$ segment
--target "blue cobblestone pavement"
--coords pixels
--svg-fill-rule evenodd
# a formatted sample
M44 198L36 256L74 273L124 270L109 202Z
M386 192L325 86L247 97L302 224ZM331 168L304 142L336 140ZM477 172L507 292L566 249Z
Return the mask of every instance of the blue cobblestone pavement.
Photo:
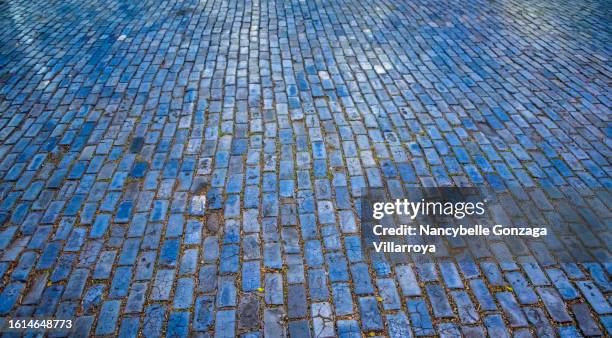
M568 337L612 335L612 262L610 254L612 216L611 29L612 4L608 1L460 0L326 0L79 1L1 0L0 13L0 324L13 317L74 318L74 328L70 333L54 332L51 336L71 335L262 337L356 337L367 336ZM570 223L535 241L496 242L489 251L462 261L450 254L431 265L366 253L361 246L359 208L362 187L377 187L397 196L411 186L487 186L514 203L513 213L534 205L538 215L552 224ZM553 250L576 258L574 263L556 261ZM588 250L574 250L578 243Z

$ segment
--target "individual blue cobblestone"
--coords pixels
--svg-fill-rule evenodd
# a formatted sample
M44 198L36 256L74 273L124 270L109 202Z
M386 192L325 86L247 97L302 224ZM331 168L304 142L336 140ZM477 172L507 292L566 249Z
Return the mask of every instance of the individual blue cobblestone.
M455 291L451 293L457 308L458 314L462 323L475 324L479 319L479 315L476 309L469 296L466 292L462 291Z
M612 290L612 284L609 279L604 270L600 264L590 263L586 263L585 266L589 272L595 283L605 292Z
M428 312L427 307L424 301L420 299L414 300L407 300L407 308L412 326L413 331L416 336L423 336L434 335L435 331L432 324L431 318Z
M316 240L312 240L305 243L304 247L304 251L306 260L306 264L311 267L320 267L323 263L323 251L321 246L321 242Z
M260 280L261 278L260 273L261 267L259 261L246 261L248 262L243 262L242 267L242 291L253 291L257 290L260 286Z
M438 281L439 279L435 264L427 262L423 262L425 263L417 263L416 265L416 269L419 276L419 279L424 282L434 281Z
M351 266L351 270L352 278L354 289L355 294L361 295L366 294L370 294L374 292L374 288L370 277L368 271L368 266L364 263L358 263Z
M281 237L283 241L283 248L284 252L294 254L300 253L300 248L297 229L293 228L286 228L286 227L281 230Z
M118 334L119 337L132 337L138 335L139 323L140 319L137 317L124 317L121 321L120 328Z
M282 269L282 264L281 245L278 243L265 243L264 246L264 266L269 268L276 269ZM320 255L316 257L321 257ZM307 260L308 263L308 257Z
M193 279L189 278L181 278L177 280L175 290L173 307L176 309L185 309L190 308L193 301L194 289L194 283Z
M0 301L0 314L4 315L9 313L13 307L20 296L21 293L25 286L23 283L18 282L14 282L7 285L3 290L1 294Z
M114 219L114 222L119 223L127 223L130 219L133 204L132 201L124 201L119 204L117 214Z
M592 316L589 307L584 303L575 303L577 304L572 304L571 309L574 314L580 328L583 333L587 336L591 336L602 335L603 333L598 326L596 321Z
M565 308L563 301L558 293L555 289L551 288L538 288L537 291L545 306L552 318L554 320L558 322L566 322L571 321L571 319Z
M74 228L72 232L68 238L64 247L64 251L68 252L72 251L73 252L79 251L85 241L87 234L87 230L84 228Z
M172 266L176 266L178 258L180 247L180 241L172 239L166 239L163 243L160 252L159 262L161 265Z
M487 329L489 335L493 336L506 337L510 336L501 316L499 315L491 315L484 318L483 322Z
M332 290L334 302L336 309L338 315L343 315L352 314L354 310L353 307L353 302L350 296L351 292L349 284L345 283L332 283Z
M386 317L389 332L389 336L395 338L412 336L412 334L409 323L408 319L404 312L399 312L396 314L388 314Z
M36 266L37 269L48 269L52 267L61 249L60 243L56 242L49 242L45 247L42 252L41 256Z
M148 285L148 283L144 282L136 282L138 283L133 283L126 302L124 310L125 313L137 313L142 312L145 301L146 294Z
M326 226L321 228L321 232L325 249L329 251L335 251L341 249L341 243L339 234L335 226Z
M581 335L577 328L573 326L563 326L558 328L558 333L559 337L564 338L576 337L580 337Z
M172 312L169 317L166 335L168 337L187 337L189 330L189 312Z
M155 261L156 253L157 252L151 251L140 252L135 271L135 280L148 280L152 278L153 274L154 266L153 262Z
M403 296L421 296L421 290L417 281L416 276L413 269L409 266L405 265L400 266L396 267L396 271L397 281L402 291Z
M80 299L83 292L89 276L89 271L85 269L76 269L71 275L69 279L62 297L64 299Z
M454 337L461 336L461 334L457 325L453 323L440 323L437 329L440 335L440 337Z
M571 300L579 297L578 291L574 287L566 276L561 270L557 269L548 269L546 271L549 277L553 284L557 289L563 298L567 300Z
M22 254L20 259L17 265L13 270L11 277L11 281L27 281L29 275L34 263L38 257L37 253L29 251Z
M170 297L170 292L172 288L175 276L174 270L169 270L158 270L155 276L152 289L150 296L151 300L166 300Z
M377 279L376 283L379 291L380 296L382 299L382 305L385 310L397 310L401 309L401 301L394 282L393 279L384 278L386 279Z
M96 329L95 334L100 335L109 334L113 334L115 331L117 322L119 315L120 305L120 301L115 300L113 301L108 301L104 302L102 306L100 311L101 315L104 320L98 323Z
M147 337L153 337L161 335L162 328L164 324L164 314L166 310L165 306L161 304L150 304L145 310L142 329L142 334Z
M147 162L136 162L132 168L129 174L129 177L134 178L144 178L149 166Z
M320 269L312 269L308 271L308 287L309 285L310 298L314 300L327 300L329 295L329 291L327 285L327 279L324 270Z
M550 285L550 283L541 269L538 264L530 260L528 260L522 264L522 266L532 283L537 286L541 286Z
M95 318L94 316L84 316L76 318L74 325L74 330L80 332L84 335L89 335Z
M236 315L234 310L225 310L223 311L218 311L216 315L215 324L215 328L216 336L221 337L230 337L234 336L235 330L234 328Z
M239 268L239 247L235 245L222 245L220 270L222 272L237 272Z
M288 328L288 332L290 336L309 338L311 337L311 334L309 325L308 321L304 320L301 320L297 321L293 321L289 322Z
M444 290L442 286L438 284L434 284L430 285L427 285L425 289L428 295L431 300L431 304L433 311L435 317L454 317L454 314L448 299Z
M358 322L355 320L339 320L337 323L338 329L338 333L339 337L346 338L352 338L361 337L361 335Z
M346 259L341 254L337 253L330 253L325 255L327 265L329 269L329 278L331 282L340 281L347 281L349 278Z
M214 301L211 297L207 296L203 296L197 298L195 302L195 306L193 324L193 329L196 331L205 331L210 327L213 322L213 313Z
M481 309L491 311L497 310L497 306L490 292L485 283L482 279L477 279L470 282L471 289L473 290L475 297L479 304Z
M110 218L111 220L111 215L107 214L100 214L95 218L95 222L92 226L89 236L91 238L100 238L104 236L109 226Z
M165 219L167 210L168 208L168 201L166 200L154 200L153 203L151 211L149 220L154 222L157 221L162 221Z
M537 296L533 289L529 286L527 281L520 272L516 271L512 272L505 273L506 278L517 296L518 300L521 304L534 304L539 301Z
M104 279L109 278L110 274L111 274L116 255L116 251L103 251L100 255L94 270L93 274L93 278L98 279Z
M184 251L181 260L179 270L179 274L184 275L192 275L196 273L199 260L199 251L196 247L196 249L188 249Z
M576 284L582 293L582 294L591 305L596 313L601 314L608 314L612 312L612 308L608 302L597 288L593 282L589 281L577 281Z
M237 292L234 279L230 277L224 277L219 279L218 289L219 291L217 297L217 306L221 307L236 306L236 296Z
M361 246L361 239L357 236L346 236L344 242L347 254L347 257L351 263L358 262L363 260L363 250Z
M50 276L50 282L57 282L63 280L67 278L71 272L72 267L74 262L77 258L76 254L65 254L60 256L57 263Z
M115 271L115 273L110 285L109 297L114 298L118 298L127 296L129 288L129 284L132 276L132 267L118 267Z
M555 334L554 330L544 312L541 308L525 307L525 313L528 319L532 325L534 325L536 336L552 336Z
M283 298L283 290L282 275L275 273L266 274L265 279L264 287L265 293L265 300L267 304L278 304L282 303L281 299Z
M168 238L172 238L181 236L183 232L184 222L184 218L182 215L178 214L174 214L169 216L168 222L166 226L166 231L165 236Z
M286 255L286 264L287 270L286 274L288 283L305 283L304 271L304 267L301 255L297 254L293 254L291 255Z
M494 286L501 286L504 284L502 275L498 267L495 263L489 262L483 262L480 266L489 283Z
M439 268L443 279L447 288L463 288L463 283L461 282L461 278L458 271L456 267L453 263L449 262L443 262L439 264Z
M40 316L40 317L52 315L55 311L57 307L60 297L64 290L64 286L58 285L54 285L46 288L41 297L41 299L34 313L34 316Z
M514 327L522 327L527 325L527 320L523 312L512 294L508 292L496 292L496 298L507 317L511 326Z
M373 331L382 330L384 327L381 315L379 310L377 306L377 300L373 297L359 297L359 305L361 316L362 327L364 331L368 331L373 330Z
M125 240L125 241L118 260L118 264L123 265L131 265L135 264L137 259L140 243L140 239L132 238Z
M289 318L301 318L307 316L306 288L301 284L294 284L288 286L287 293L287 314Z

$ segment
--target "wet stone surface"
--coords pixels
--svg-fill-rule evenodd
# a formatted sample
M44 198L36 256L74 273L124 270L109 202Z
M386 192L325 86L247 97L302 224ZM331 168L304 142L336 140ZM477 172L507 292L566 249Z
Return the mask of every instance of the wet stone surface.
M610 243L612 170L609 1L527 1L245 1L5 1L0 2L0 323L20 315L72 319L78 333L95 335L194 336L295 337L445 335L483 336L610 335L612 328ZM528 205L531 215L560 226L554 236L531 241L502 242L459 259L450 253L434 265L364 252L360 242L359 204L363 187L379 188L398 198L411 186L487 186L512 207L503 211L519 219ZM563 264L553 250L572 257Z

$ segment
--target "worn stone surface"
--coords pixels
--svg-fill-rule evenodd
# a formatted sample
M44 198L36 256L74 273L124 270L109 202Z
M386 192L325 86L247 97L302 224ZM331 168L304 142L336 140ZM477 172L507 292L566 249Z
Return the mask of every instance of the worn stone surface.
M0 1L0 317L31 316L73 318L80 333L101 335L190 336L282 336L433 335L502 336L611 334L610 300L611 150L610 1L408 1L314 0L264 1L20 1ZM475 251L471 263L448 254L440 264L421 264L363 252L359 235L359 199L363 187L380 187L397 196L410 186L488 186L514 207L504 211L522 220L524 206L558 228L548 239L494 245L489 252ZM559 264L553 251L567 254L577 264Z

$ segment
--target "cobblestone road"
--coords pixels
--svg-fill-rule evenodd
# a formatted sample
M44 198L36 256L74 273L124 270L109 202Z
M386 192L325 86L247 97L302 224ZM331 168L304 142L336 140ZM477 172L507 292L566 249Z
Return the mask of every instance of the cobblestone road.
M612 319L610 272L612 157L610 37L611 8L610 1L426 0L200 1L2 1L0 9L0 317L24 316L75 318L78 334L135 336L262 336L325 337L457 335L502 337L611 335ZM382 187L397 196L408 186L488 186L515 204L507 213L520 216L524 206L535 206L536 214L556 228L550 236L533 241L497 242L486 252L475 252L464 261L442 253L438 264L422 264L363 252L359 235L358 201L363 187ZM563 253L572 259L561 264L551 252Z

